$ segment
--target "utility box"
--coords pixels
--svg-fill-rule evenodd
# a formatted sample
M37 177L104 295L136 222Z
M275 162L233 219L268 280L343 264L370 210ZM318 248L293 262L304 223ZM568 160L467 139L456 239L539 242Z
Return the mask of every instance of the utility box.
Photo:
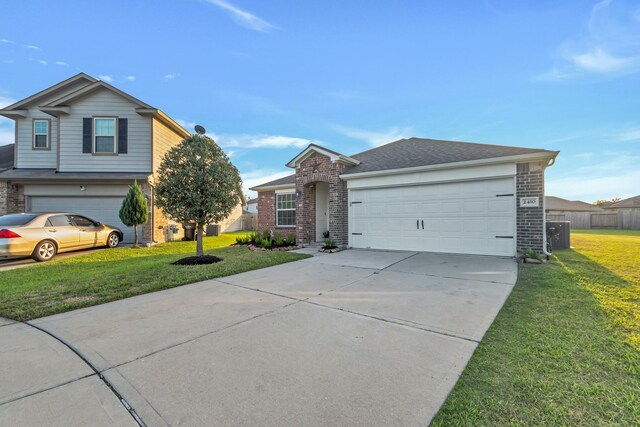
M550 242L551 250L558 249L566 249L570 248L570 221L547 221L546 224L547 241Z
M209 236L218 236L221 234L220 231L221 228L219 224L211 224L206 226L206 235Z

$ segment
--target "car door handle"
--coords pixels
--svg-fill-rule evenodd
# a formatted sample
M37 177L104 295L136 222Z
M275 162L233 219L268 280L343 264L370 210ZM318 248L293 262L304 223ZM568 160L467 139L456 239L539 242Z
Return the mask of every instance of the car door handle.
M50 229L46 231L50 232L54 233L58 231L55 229Z
M422 229L424 229L424 220L421 221L422 225Z
M418 230L419 228L419 220L416 220L416 226Z

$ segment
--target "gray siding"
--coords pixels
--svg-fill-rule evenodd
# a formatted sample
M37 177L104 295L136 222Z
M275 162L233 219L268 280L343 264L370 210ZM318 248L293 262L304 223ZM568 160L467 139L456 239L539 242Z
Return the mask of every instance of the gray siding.
M106 172L151 172L151 118L139 116L135 111L136 105L130 101L108 90L100 90L76 102L71 107L71 115L61 117L60 128L60 172L81 172L85 171ZM82 153L82 138L83 118L95 116L128 118L128 153L115 155L95 155Z
M28 117L16 120L17 133L16 148L16 168L56 168L57 158L57 141L58 121L56 118L42 112L35 108L28 109ZM50 126L50 150L36 150L32 149L33 143L33 118L38 119L49 119L51 123Z

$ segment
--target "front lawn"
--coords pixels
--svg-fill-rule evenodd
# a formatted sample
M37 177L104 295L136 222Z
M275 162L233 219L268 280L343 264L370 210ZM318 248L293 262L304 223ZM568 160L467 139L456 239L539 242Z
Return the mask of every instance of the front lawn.
M150 248L125 248L107 249L84 255L58 260L18 269L0 272L0 316L22 321L168 288L257 269L301 259L308 256L287 252L251 252L245 247L227 247L235 242L236 236L247 234L242 231L204 238L205 253L219 256L224 260L212 265L190 266L175 266L170 263L181 258L195 254L195 242L171 242L157 245Z
M637 425L640 412L640 233L615 230L588 230L588 232L572 231L573 250L556 251L556 258L548 265L520 265L518 281L509 299L477 349L456 386L432 424L438 426L474 425Z

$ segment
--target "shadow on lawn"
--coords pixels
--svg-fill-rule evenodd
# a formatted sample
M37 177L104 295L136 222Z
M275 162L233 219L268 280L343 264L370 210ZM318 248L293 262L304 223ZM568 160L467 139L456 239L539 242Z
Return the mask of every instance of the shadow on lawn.
M624 334L628 343L640 352L640 283L627 280L600 264L595 260L572 249L554 251L557 261L563 269L574 277L578 285L593 295L611 320L613 330Z

